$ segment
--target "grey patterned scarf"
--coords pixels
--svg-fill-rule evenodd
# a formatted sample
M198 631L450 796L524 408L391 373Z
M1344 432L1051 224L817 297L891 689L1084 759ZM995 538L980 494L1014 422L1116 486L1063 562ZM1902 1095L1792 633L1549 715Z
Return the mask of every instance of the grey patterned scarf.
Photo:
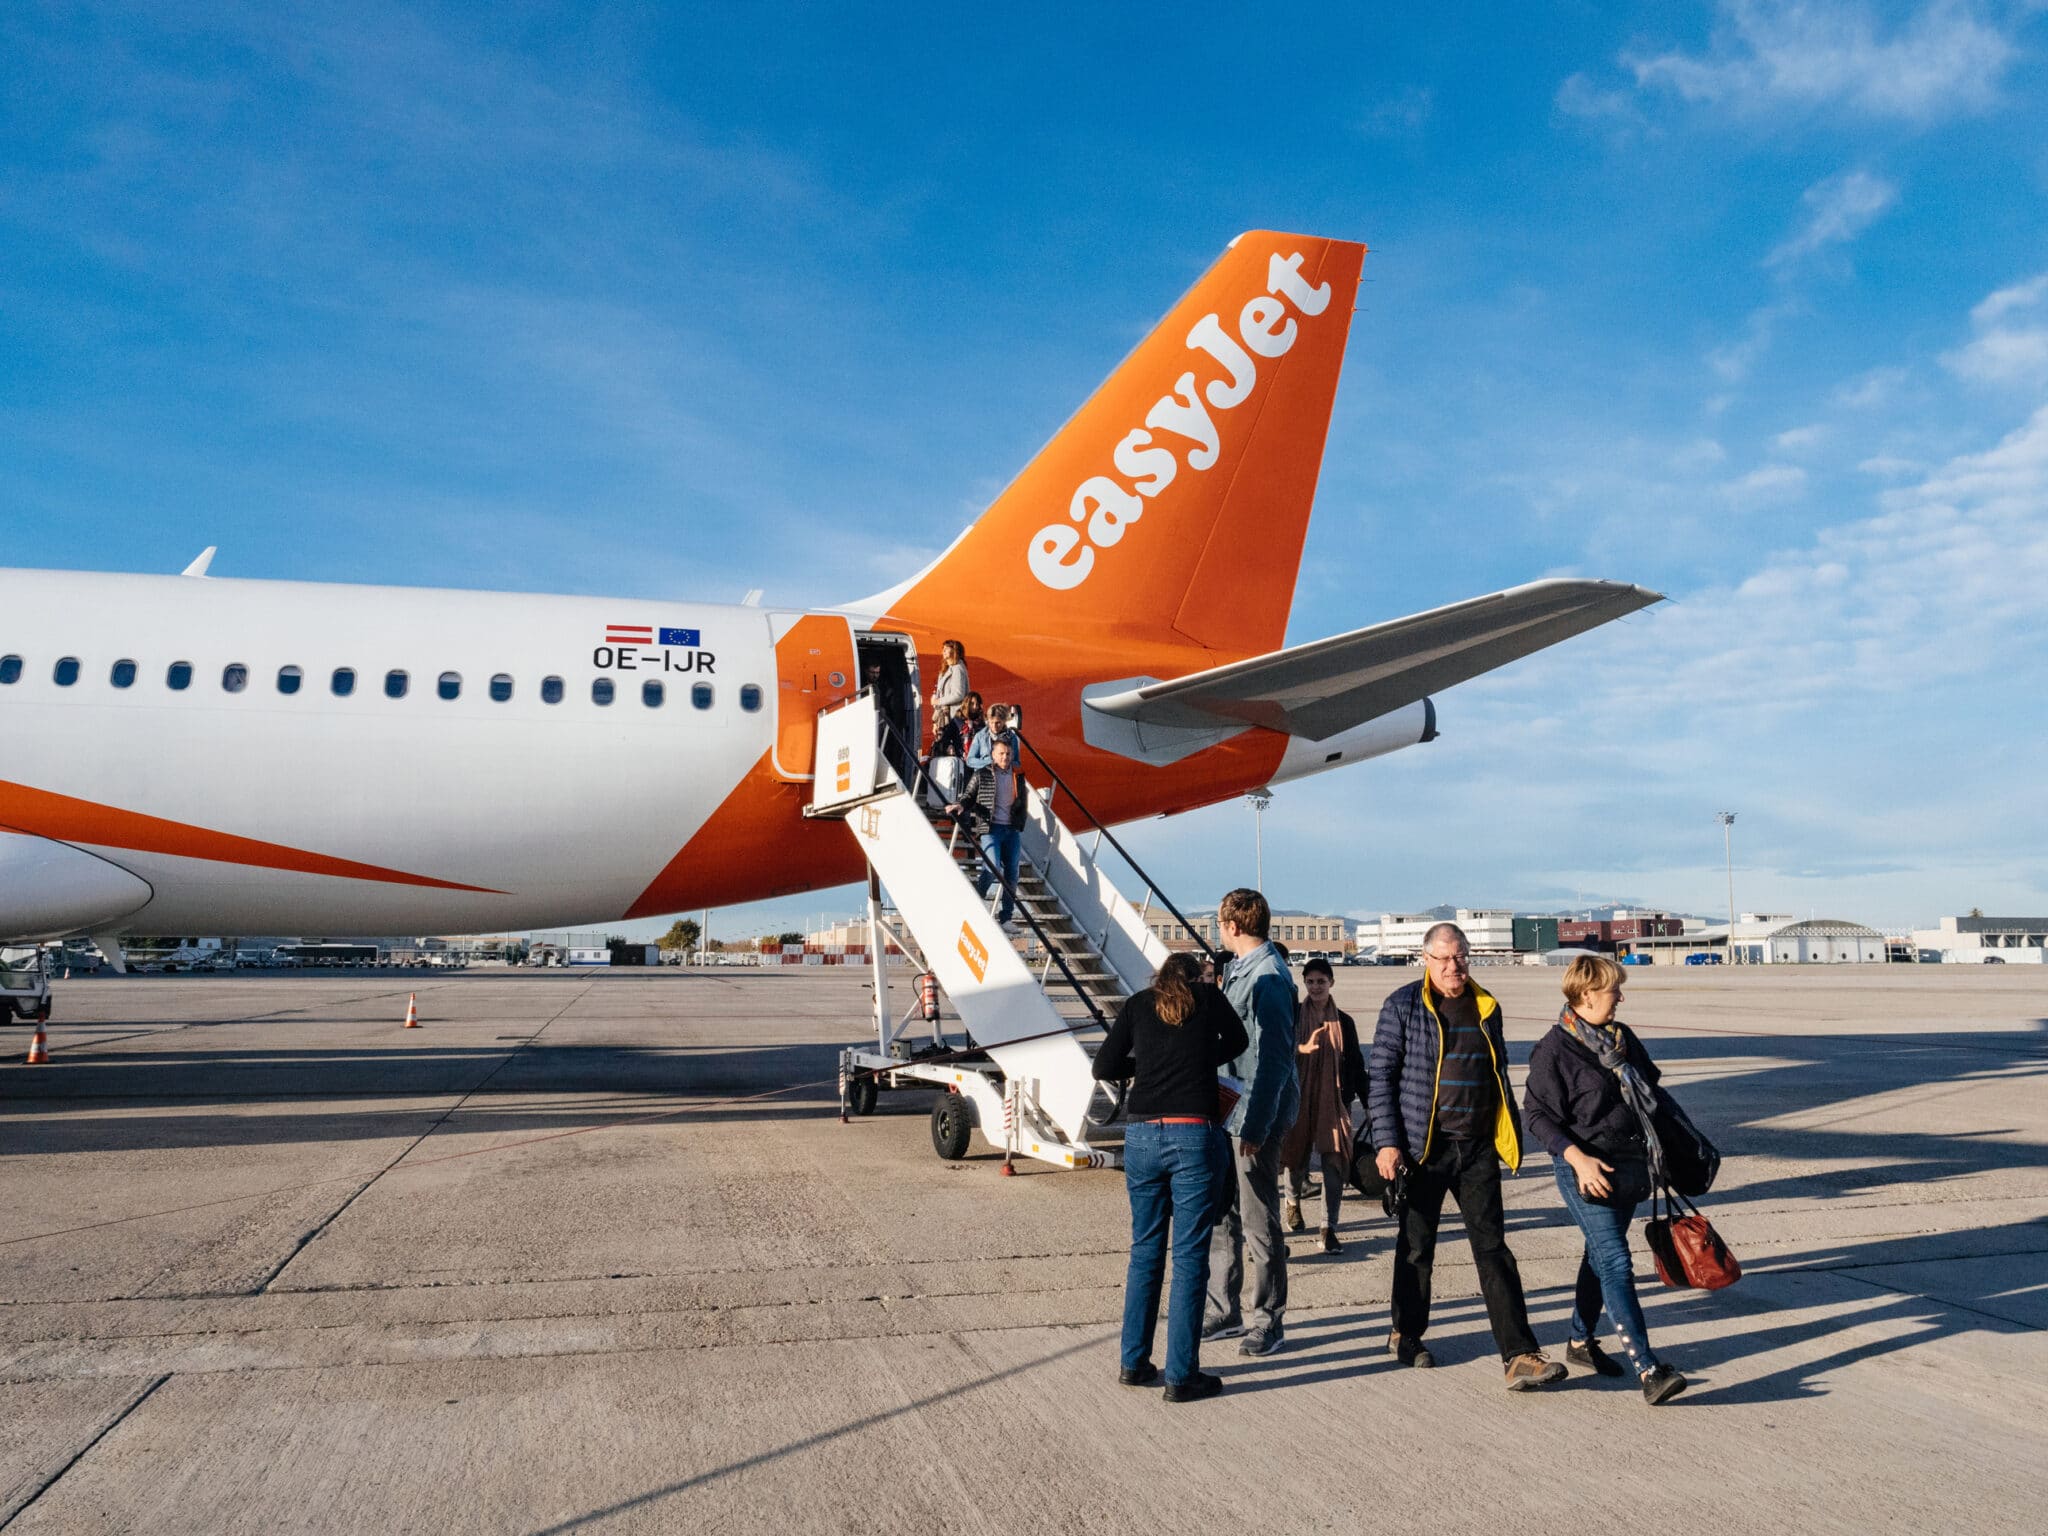
M1644 1137L1652 1189L1660 1189L1665 1182L1662 1148L1655 1127L1656 1103L1653 1088L1628 1061L1622 1033L1618 1027L1597 1026L1582 1020L1568 1004L1560 1013L1559 1026L1598 1057L1601 1065L1616 1076L1626 1103L1638 1120Z

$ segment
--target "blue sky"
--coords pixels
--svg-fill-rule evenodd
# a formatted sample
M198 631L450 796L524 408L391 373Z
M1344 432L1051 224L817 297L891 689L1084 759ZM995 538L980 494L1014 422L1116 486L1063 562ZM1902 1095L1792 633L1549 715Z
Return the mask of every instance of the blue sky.
M1957 910L2048 911L2041 757L2048 701L2048 15L2039 3L1592 5L1238 11L1083 7L994 13L855 7L386 6L11 5L0 20L0 519L10 563L173 571L214 542L217 573L729 600L760 584L775 605L837 602L889 585L953 537L1240 228L1269 227L1362 238L1372 246L1289 639L1305 640L1548 574L1585 573L1654 585L1674 602L1441 697L1439 742L1281 791L1266 818L1266 882L1278 905L1342 911L1627 899L1712 912L1724 904L1717 808L1735 808L1738 904L1902 925ZM1251 876L1251 815L1235 805L1137 829L1136 846L1178 892L1204 898ZM852 902L825 897L720 918L743 929Z

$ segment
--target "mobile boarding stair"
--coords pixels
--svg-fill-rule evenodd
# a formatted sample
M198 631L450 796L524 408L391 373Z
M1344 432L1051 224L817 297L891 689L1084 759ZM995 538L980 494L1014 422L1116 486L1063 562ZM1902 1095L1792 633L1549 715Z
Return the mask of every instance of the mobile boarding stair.
M948 1089L931 1112L934 1147L949 1160L964 1155L973 1129L1004 1154L1004 1172L1018 1155L1068 1168L1121 1166L1120 1136L1104 1137L1121 1114L1121 1093L1093 1079L1093 1056L1122 1002L1147 984L1168 949L1101 869L1097 856L1103 839L1136 868L1114 836L1100 829L1085 841L1060 822L1052 804L1062 782L1041 757L1029 793L1015 906L1039 953L1026 959L974 889L982 861L978 836L948 819L920 769L908 786L888 760L874 699L865 692L819 715L811 817L845 820L869 862L869 929L876 1007L876 1044L842 1051L839 1077L842 1115L872 1112L879 1089L933 1085ZM919 995L903 1018L891 1023L885 954L892 943L920 965ZM952 1043L939 1020L936 989L950 998L967 1039ZM920 1019L931 1026L930 1043L914 1047L908 1032Z

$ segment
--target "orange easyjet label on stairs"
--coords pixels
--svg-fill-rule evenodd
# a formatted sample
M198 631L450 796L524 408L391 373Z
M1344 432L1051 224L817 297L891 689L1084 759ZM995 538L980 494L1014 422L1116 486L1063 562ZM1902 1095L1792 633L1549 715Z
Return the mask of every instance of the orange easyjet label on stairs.
M963 922L958 945L958 952L977 982L983 981L988 958L988 951L972 930L970 923Z

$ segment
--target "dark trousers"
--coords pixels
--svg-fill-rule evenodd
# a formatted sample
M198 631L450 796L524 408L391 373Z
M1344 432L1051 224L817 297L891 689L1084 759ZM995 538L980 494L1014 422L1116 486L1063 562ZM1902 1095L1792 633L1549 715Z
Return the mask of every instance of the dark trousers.
M1392 1288L1392 1330L1405 1337L1421 1337L1427 1329L1430 1313L1433 1259L1445 1195L1453 1197L1465 1224L1493 1335L1504 1362L1539 1349L1530 1327L1518 1266L1505 1242L1503 1205L1498 1157L1490 1141L1437 1141L1427 1161L1408 1171L1408 1208L1395 1258Z

